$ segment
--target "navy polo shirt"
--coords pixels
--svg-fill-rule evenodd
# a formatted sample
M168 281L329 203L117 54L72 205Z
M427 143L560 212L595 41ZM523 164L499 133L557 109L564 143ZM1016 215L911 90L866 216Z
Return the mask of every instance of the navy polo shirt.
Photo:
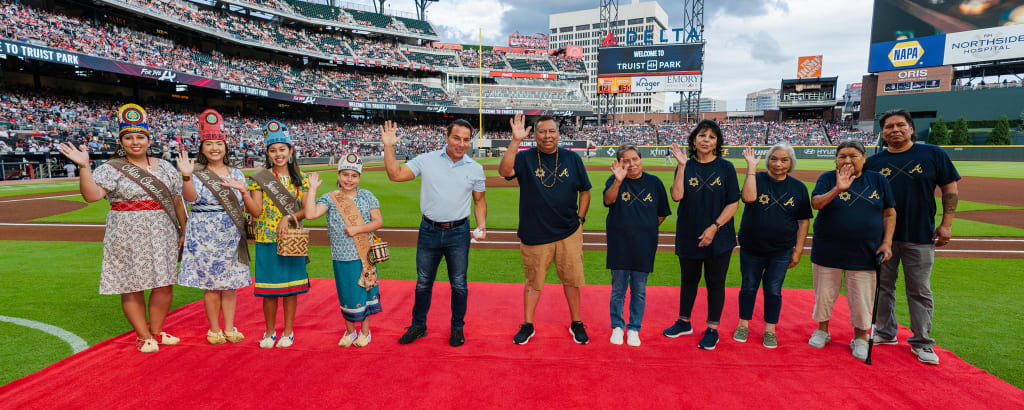
M556 153L548 154L542 153L536 147L517 152L514 164L515 177L505 178L509 180L516 178L520 187L518 236L525 245L537 245L559 241L572 235L579 228L578 211L578 196L581 191L589 191L592 187L583 162L577 154L567 149L559 148Z
M745 205L739 232L739 243L744 251L755 255L766 256L791 249L796 245L799 220L809 220L812 216L812 209L807 188L800 180L788 175L781 181L773 178L766 172L758 172L756 176L756 200Z
M659 217L666 217L671 214L666 191L663 182L656 176L645 172L637 179L625 178L620 185L615 202L608 206L608 214L606 220L606 229L607 251L606 268L614 270L626 270L649 273L653 271L653 266L658 244ZM613 184L615 178L613 174L606 182L604 192Z
M837 195L832 201L819 211L814 221L814 234L811 258L813 263L823 266L848 270L874 270L874 255L881 243L884 233L883 210L894 206L893 194L887 179L879 173L866 170L854 180L849 189ZM836 185L836 170L823 173L819 178L811 196L825 194Z
M737 175L733 163L719 157L710 162L702 164L695 160L687 161L684 170L684 197L679 203L677 210L677 218L675 251L678 256L689 259L703 259L712 257L731 250L736 246L736 236L732 217L722 226L709 246L697 247L700 241L699 236L716 220L727 205L737 202L740 197Z
M961 178L946 152L937 146L916 142L906 151L896 154L884 149L868 159L864 168L879 172L889 180L894 196L897 221L893 240L921 244L933 243L936 208L934 197L936 187L957 181Z

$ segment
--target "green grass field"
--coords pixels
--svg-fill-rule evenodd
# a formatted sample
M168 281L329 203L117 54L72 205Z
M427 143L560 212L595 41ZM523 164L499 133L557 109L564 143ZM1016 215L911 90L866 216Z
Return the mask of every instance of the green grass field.
M1016 285L1024 281L1024 263L1020 260L937 258L931 282L936 298L933 336L947 349L1016 386L1024 388L1024 349L1016 338L1024 332L1024 300L1017 296ZM58 326L78 335L92 345L130 330L119 307L118 297L97 295L102 243L6 241L0 264L7 267L0 276L0 297L4 302L0 315L29 319ZM7 338L0 348L0 385L21 378L71 354L69 346L44 333L0 321L0 333ZM416 227L419 222L419 182L393 183L381 172L367 172L361 184L380 198L386 227ZM470 253L470 280L475 282L522 283L521 261L517 250L475 250ZM514 229L517 224L518 188L488 190L489 229ZM1024 163L957 163L963 176L1024 177ZM415 280L414 249L394 248L392 258L381 271L382 279ZM1024 230L957 219L953 233L958 236L1024 236ZM659 253L650 286L679 286L679 264L672 253ZM75 212L44 218L38 221L103 223L110 206L101 200ZM590 172L594 189L587 230L603 230L606 211L600 202L600 192L610 172ZM77 183L61 183L0 186L0 197L38 193L77 190ZM588 284L610 284L610 272L604 268L605 252L584 252ZM311 247L310 277L331 278L330 253L327 247ZM810 261L806 255L802 263L787 274L786 288L811 289ZM176 286L174 308L200 300L202 291ZM961 200L959 211L1013 208ZM831 160L801 160L800 169L832 169ZM738 256L733 257L727 284L731 287L739 287ZM333 188L336 179L332 168L320 167L325 183L321 193ZM904 294L897 295L897 310L900 323L908 323ZM790 329L803 329L810 318L783 318ZM674 215L663 224L663 231L674 231ZM654 172L667 184L671 181L671 172ZM594 159L593 165L610 165L610 159ZM788 339L800 344L807 335L799 334ZM59 256L61 269L54 269L54 260ZM498 159L484 159L484 164L497 164ZM323 226L322 219L306 224ZM441 268L438 281L447 280ZM661 165L659 157L647 165ZM63 200L82 201L77 196ZM736 217L738 225L743 206ZM811 189L814 181L806 181ZM650 323L656 328L663 324Z

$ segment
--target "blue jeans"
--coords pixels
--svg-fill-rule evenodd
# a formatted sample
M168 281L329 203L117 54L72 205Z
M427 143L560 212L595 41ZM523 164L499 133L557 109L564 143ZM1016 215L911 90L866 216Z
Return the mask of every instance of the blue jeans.
M432 290L441 258L445 258L451 289L451 307L452 313L451 328L462 329L465 324L464 319L467 307L468 290L467 281L468 255L470 244L470 231L468 222L456 227L448 229L439 228L423 220L418 233L416 258L417 276L413 313L412 326L425 327L427 313L431 305Z
M777 324L779 319L782 300L782 287L793 250L791 249L768 256L759 256L746 252L741 249L740 254L740 268L742 276L742 282L739 297L740 319L745 320L751 320L756 299L757 289L763 280L764 306L764 319L766 323Z
M626 327L630 330L640 331L645 308L646 298L646 285L649 273L626 270L612 270L612 287L610 299L610 307L611 325L613 329ZM629 323L627 327L622 317L625 294L628 286L631 292L629 308Z

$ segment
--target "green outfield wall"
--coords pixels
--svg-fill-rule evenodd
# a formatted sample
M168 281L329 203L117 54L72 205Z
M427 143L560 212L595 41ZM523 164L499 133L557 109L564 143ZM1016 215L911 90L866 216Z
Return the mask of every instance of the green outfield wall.
M1024 145L1015 145L1013 146L942 146L953 161L1011 161L1024 162ZM794 146L794 151L798 159L831 159L835 157L835 147L809 146ZM638 148L644 158L663 158L669 150L669 146L642 146ZM743 150L748 147L742 146L726 146L723 155L727 158L743 158ZM599 146L594 151L597 157L614 157L617 146ZM753 146L757 156L765 157L770 146ZM877 152L878 147L869 146L865 148L869 156Z

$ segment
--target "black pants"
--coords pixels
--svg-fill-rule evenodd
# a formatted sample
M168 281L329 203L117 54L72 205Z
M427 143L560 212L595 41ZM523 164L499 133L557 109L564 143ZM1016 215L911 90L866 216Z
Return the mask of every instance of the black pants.
M679 256L681 272L680 303L679 317L688 320L690 319L703 269L707 292L707 302L708 308L707 323L718 325L724 307L725 297L725 282L732 252L724 252L719 255L703 259L687 259Z

